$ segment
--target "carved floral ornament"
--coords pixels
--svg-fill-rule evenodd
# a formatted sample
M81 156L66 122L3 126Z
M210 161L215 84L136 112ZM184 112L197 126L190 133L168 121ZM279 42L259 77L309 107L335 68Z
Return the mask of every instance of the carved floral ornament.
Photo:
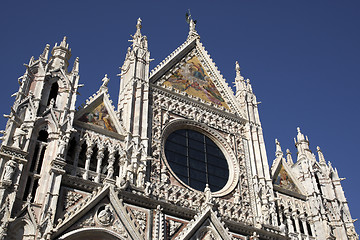
M223 196L228 194L234 190L239 180L239 174L240 168L236 156L231 147L221 135L215 130L207 126L207 125L190 120L179 119L168 123L164 128L162 132L162 137L161 158L167 168L176 179L186 187L194 191L196 191L189 186L183 183L170 168L169 164L166 159L164 150L165 142L168 136L174 131L181 129L189 129L197 131L203 134L208 137L217 144L223 153L228 163L229 169L229 178L225 186L220 190L216 192L212 193L212 196L217 197Z

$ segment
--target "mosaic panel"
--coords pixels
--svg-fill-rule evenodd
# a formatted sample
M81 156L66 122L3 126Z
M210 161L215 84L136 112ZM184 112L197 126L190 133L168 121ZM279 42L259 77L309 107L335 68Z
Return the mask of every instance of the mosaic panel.
M200 62L196 56L187 61L186 64L179 69L167 80L163 83L165 86L172 87L180 91L184 91L190 95L196 97L198 97L207 102L209 102L219 106L222 106L229 110L229 108L211 79L204 69Z
M284 167L285 166L281 166L281 168L278 175L276 181L273 183L278 186L287 190L289 190L295 192L300 193L299 189L297 188L295 184L291 178L288 174Z
M86 113L79 118L79 121L98 126L109 131L116 132L116 129L104 104L104 102L101 102L98 106L88 113Z

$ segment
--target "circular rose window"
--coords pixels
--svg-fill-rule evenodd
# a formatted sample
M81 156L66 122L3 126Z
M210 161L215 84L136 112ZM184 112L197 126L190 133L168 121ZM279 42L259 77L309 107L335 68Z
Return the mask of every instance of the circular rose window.
M168 163L171 169L181 181L196 190L203 191L207 183L212 192L220 191L227 183L229 176L229 170L228 163L223 153L220 149L210 138L199 132L189 129L181 129L173 132L168 136L165 142L165 155Z

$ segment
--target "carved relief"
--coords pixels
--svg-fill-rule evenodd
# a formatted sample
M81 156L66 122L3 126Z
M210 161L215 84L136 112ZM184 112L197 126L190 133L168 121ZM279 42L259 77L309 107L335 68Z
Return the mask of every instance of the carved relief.
M145 212L133 209L131 209L132 214L133 214L136 219L136 221L138 224L140 228L144 233L146 229L147 219L147 214Z
M129 237L129 236L123 225L120 220L116 220L113 224L113 226L111 228L122 236L123 238L128 239Z
M77 226L82 227L89 227L97 225L95 223L95 221L94 216L90 215L91 216L87 216L82 219L78 225L77 223Z
M68 191L66 194L64 202L64 210L65 210L72 206L76 203L82 198L84 197L80 194L74 191Z
M113 222L114 218L112 209L111 209L110 205L107 204L99 208L97 211L96 219L99 224L104 226L108 226L109 225Z
M183 225L183 223L169 219L167 220L168 224L168 237L173 237Z

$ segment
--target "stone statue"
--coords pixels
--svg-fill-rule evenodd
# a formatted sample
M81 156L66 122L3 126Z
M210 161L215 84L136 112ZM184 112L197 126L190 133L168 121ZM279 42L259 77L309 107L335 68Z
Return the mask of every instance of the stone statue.
M27 132L23 130L23 124L21 127L17 128L16 129L14 133L13 140L14 140L13 145L13 147L17 148L21 148L23 144L24 139L27 133Z
M205 198L205 203L211 203L212 199L212 194L208 184L206 184L206 186L204 190Z
M110 178L110 180L113 176L114 172L113 163L112 164L109 163L108 167L107 165L107 177L105 178Z
M12 178L16 170L17 164L14 160L14 158L11 159L5 163L4 169L3 180L4 181L12 181Z
M103 208L103 210L99 212L97 217L100 224L105 225L106 225L110 224L113 218L113 215L109 205L106 205L104 210Z
M64 154L66 146L66 136L64 136L59 142L58 147L59 145L58 156L59 157L64 157Z
M107 88L107 86L109 82L110 79L106 76L108 75L106 73L104 77L102 80L103 83L102 84L101 88Z
M138 167L137 180L137 187L144 187L145 170L145 166L144 164L140 164L139 169Z

